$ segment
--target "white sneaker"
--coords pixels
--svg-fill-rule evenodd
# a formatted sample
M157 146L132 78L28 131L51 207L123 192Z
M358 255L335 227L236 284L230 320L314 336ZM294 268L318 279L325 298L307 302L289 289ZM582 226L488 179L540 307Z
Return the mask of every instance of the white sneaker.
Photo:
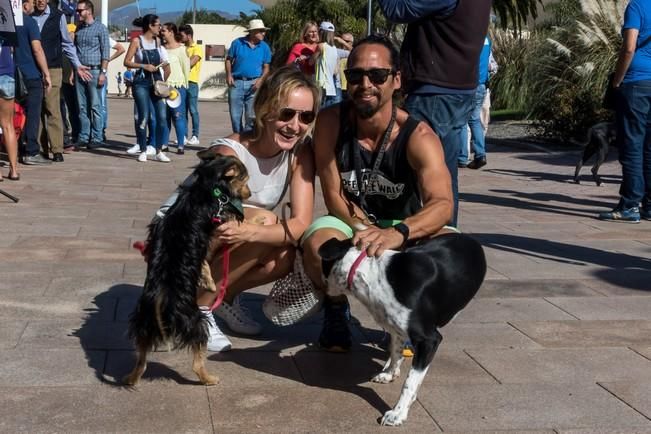
M248 311L240 305L238 296L234 301L232 305L223 300L216 310L215 308L214 314L226 323L227 326L234 332L244 335L259 335L262 331L262 326L250 317Z
M199 139L195 136L194 135L189 139L187 139L185 143L189 145L199 145L200 143Z
M209 337L207 345L208 351L221 352L229 351L232 345L230 341L221 331L217 325L211 311L207 309L201 309L201 312L205 319L207 324Z
M147 152L141 152L139 156L138 157L138 161L141 162L146 162L147 160Z
M132 154L132 155L140 153L140 146L137 144L136 144L130 148L126 151L128 154Z
M172 161L166 156L164 152L158 152L160 153L156 154L155 159L156 161L168 163Z
M156 150L154 146L148 145L146 148L147 155L150 156L155 156L156 154Z

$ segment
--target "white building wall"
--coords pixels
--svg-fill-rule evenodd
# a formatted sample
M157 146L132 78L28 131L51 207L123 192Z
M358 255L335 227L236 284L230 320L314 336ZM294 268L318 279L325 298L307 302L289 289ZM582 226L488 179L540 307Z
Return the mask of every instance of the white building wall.
M209 44L212 45L225 45L227 51L234 39L245 35L245 28L240 26L228 25L213 25L197 24L192 26L194 30L194 35L195 41L200 41L204 47L204 58L200 75L200 86L210 77L215 74L225 71L225 64L224 60L207 61L205 57L205 46ZM124 54L111 62L108 69L109 85L109 94L117 94L117 87L116 76L119 70L123 73L126 69L123 64L124 58ZM225 97L226 87L218 89L204 89L200 90L199 98L208 99L221 98ZM127 49L130 42L120 42Z

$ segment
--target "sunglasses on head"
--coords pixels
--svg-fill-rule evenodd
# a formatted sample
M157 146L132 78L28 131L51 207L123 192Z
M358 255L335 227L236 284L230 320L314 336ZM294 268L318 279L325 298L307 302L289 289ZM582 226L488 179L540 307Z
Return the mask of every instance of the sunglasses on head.
M354 85L361 84L364 76L367 76L372 84L380 85L385 83L390 75L395 74L394 70L387 68L374 68L366 70L359 68L355 68L351 69L346 69L344 72L347 82Z
M287 107L281 109L278 116L278 120L282 122L288 122L294 119L294 118L298 113L298 118L301 123L305 124L309 124L313 122L316 116L315 112L310 110L308 111L297 110Z

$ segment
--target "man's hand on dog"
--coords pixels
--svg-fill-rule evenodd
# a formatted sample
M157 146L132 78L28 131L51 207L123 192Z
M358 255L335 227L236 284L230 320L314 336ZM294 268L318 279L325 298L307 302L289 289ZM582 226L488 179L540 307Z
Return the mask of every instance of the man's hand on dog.
M398 250L402 245L404 240L403 235L391 227L390 228L382 229L375 227L369 227L368 229L362 230L355 233L352 240L353 244L360 250L366 249L367 255L370 256L380 257L386 250Z
M255 241L256 227L257 225L246 222L230 221L220 225L215 229L218 236L219 241L230 244L234 244L242 242L250 242Z

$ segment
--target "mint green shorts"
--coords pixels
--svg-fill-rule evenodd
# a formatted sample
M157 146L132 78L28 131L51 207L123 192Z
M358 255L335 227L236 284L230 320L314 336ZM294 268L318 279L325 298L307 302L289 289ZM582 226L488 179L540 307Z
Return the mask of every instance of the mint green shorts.
M348 238L352 238L354 234L355 230L343 221L331 215L326 215L317 218L306 230L303 235L301 240L301 244L313 234L317 231L323 229L334 229L340 231ZM378 220L376 225L381 228L385 228L393 226L401 222L401 220ZM443 228L457 232L461 232L455 227L447 225Z

